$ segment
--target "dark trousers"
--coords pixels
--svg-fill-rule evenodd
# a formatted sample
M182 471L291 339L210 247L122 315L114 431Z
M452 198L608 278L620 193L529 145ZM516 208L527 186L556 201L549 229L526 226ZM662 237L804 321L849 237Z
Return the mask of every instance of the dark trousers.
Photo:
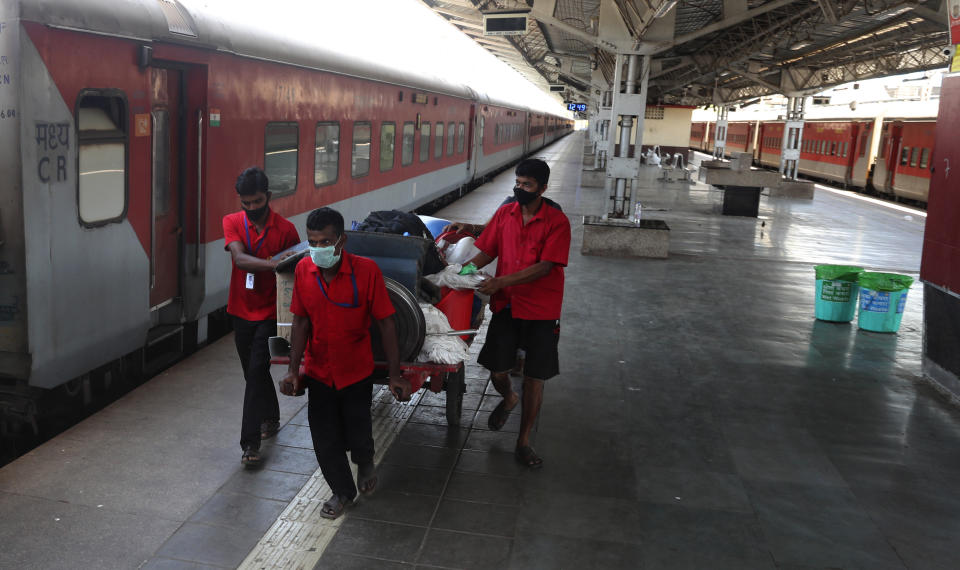
M270 356L268 346L268 338L276 335L276 320L258 321L248 321L234 316L234 330L236 347L244 373L245 385L241 438L241 448L251 447L258 450L261 442L261 423L266 420L279 420L279 405L275 387L270 372Z
M338 390L311 378L307 378L308 396L308 419L315 452L321 470L333 493L351 498L356 496L357 490L345 452L350 450L352 462L359 465L373 462L374 456L371 410L373 383L370 378Z

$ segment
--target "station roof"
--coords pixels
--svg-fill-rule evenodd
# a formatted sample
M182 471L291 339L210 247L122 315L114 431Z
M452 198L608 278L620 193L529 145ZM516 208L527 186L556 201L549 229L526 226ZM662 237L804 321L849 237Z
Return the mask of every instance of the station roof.
M427 6L546 91L549 84L566 86L559 98L581 101L611 87L617 52L645 54L652 56L648 103L693 105L744 102L768 94L805 95L848 82L948 66L948 26L944 0L913 1L891 0L541 0L522 2L512 0L422 0ZM518 36L483 36L483 12L530 9L528 31Z

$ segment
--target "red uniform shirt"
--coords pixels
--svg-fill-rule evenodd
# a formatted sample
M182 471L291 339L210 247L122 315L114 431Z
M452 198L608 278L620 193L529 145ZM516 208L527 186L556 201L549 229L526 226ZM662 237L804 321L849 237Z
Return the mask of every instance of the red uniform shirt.
M474 245L486 254L498 259L496 277L513 274L542 261L549 261L556 264L546 276L531 282L504 288L496 293L491 300L491 308L496 313L510 305L513 317L528 320L555 320L560 318L564 283L564 268L567 264L571 237L570 221L562 211L543 202L534 217L524 226L520 203L513 202L501 206Z
M270 210L263 233L258 232L254 224L247 219L246 214L242 211L224 216L222 223L226 250L232 242L241 242L247 253L259 258L266 259L300 242L297 230L291 222ZM247 271L242 270L233 265L230 284L227 313L251 321L276 320L276 277L273 271L264 271L254 272L254 289L247 289Z
M375 368L369 331L372 318L380 320L395 314L380 269L373 260L343 252L338 272L330 283L323 282L320 271L309 256L302 259L296 267L291 309L292 314L310 318L311 334L305 351L304 366L307 375L339 390L367 378Z

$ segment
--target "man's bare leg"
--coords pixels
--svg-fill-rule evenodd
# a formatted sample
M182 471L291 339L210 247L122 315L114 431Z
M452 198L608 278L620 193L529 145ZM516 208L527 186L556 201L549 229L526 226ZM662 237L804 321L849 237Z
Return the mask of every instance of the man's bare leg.
M522 393L522 407L520 432L518 436L517 447L524 447L529 446L530 435L540 409L542 401L544 381L539 379L524 377Z
M504 399L491 414L488 423L488 427L493 430L500 430L505 423L510 411L520 402L520 398L517 393L513 390L509 371L491 373L491 380L496 390Z
M530 435L541 407L544 381L539 379L524 377L522 400L521 427L515 452L516 459L525 466L531 468L540 468L543 462L530 445Z

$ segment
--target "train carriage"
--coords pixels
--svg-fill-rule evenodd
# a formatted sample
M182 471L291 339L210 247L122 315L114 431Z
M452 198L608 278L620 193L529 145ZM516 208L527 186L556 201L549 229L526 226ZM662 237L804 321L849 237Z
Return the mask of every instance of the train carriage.
M766 121L761 123L758 133L757 144L757 152L754 159L762 166L779 169L784 127L784 122L770 122Z
M754 150L754 142L756 122L750 121L745 122L728 122L725 146L725 154L729 157L732 153L739 152L747 152L752 154Z
M142 359L146 347L176 334L185 346L205 340L208 317L226 305L230 260L224 249L220 218L238 208L233 183L240 170L253 164L263 165L271 181L272 208L301 226L309 210L326 204L340 209L348 222L362 219L371 210L416 208L505 166L571 130L572 120L553 116L549 136L529 137L531 116L551 117L510 102L493 100L467 87L437 78L409 74L307 38L294 38L256 27L242 28L172 1L128 0L20 0L2 3L0 45L9 62L3 73L10 77L0 94L3 149L0 166L8 182L0 191L0 268L0 377L4 382L0 400L22 397L27 386L52 388L132 354Z
M803 128L799 168L801 174L841 184L851 184L853 164L858 156L857 146L860 141L861 123L853 121L806 121Z
M881 136L873 178L873 186L877 191L901 198L926 202L929 193L934 139L936 120L885 120L882 126Z

